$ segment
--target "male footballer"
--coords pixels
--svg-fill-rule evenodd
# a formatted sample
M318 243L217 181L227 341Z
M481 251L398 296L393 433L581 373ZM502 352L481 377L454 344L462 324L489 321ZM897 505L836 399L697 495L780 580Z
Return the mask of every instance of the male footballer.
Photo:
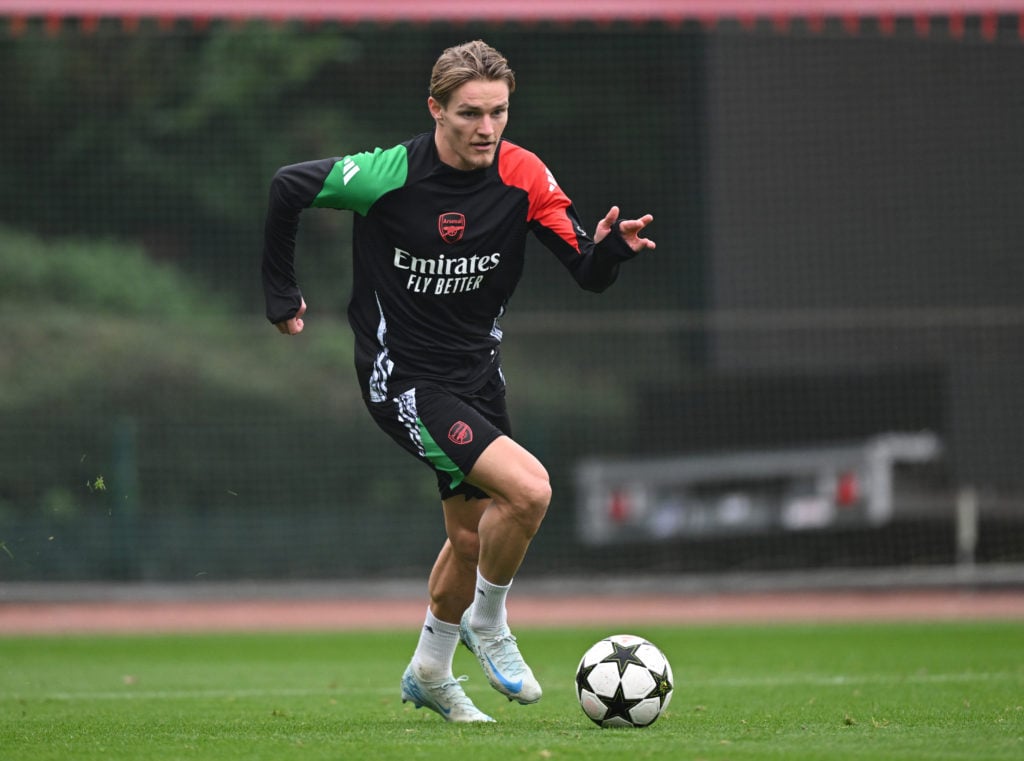
M433 66L427 103L435 128L395 146L282 167L271 182L262 265L267 317L286 336L303 331L306 307L295 273L294 250L300 212L310 206L353 211L353 287L347 315L355 337L355 368L366 406L379 427L436 473L447 537L428 578L429 605L419 641L401 681L401 700L429 708L453 723L494 721L474 705L452 673L453 656L460 639L476 656L493 688L525 705L540 700L542 689L521 654L507 623L505 597L548 508L552 490L544 465L512 438L499 350L502 334L499 322L522 273L527 232L532 232L563 264L582 288L600 293L616 280L620 263L656 245L640 234L654 217L621 220L614 205L598 223L592 239L584 229L571 202L537 155L502 138L516 79L504 56L480 40L445 49Z

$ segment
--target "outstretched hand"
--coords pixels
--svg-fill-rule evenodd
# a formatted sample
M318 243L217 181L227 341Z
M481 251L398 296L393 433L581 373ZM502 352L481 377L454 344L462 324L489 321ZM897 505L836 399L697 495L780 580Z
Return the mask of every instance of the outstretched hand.
M646 214L638 219L628 220L622 220L619 224L619 231L624 241L635 253L647 249L653 249L657 246L654 241L647 238L643 238L638 235L655 218L650 214ZM609 234L618 218L620 211L619 206L612 206L610 210L598 224L594 236L595 243L599 242Z
M303 316L306 310L306 303L302 298L300 306L295 315L287 320L275 324L279 332L286 335L295 335L303 331L304 325Z

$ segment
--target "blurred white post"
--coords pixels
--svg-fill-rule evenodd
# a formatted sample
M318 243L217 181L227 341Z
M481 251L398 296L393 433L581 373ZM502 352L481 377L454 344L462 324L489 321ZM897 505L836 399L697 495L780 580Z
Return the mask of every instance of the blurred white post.
M973 569L975 562L975 555L978 538L978 499L976 490L970 486L965 486L958 491L956 503L956 554L958 567L966 569Z

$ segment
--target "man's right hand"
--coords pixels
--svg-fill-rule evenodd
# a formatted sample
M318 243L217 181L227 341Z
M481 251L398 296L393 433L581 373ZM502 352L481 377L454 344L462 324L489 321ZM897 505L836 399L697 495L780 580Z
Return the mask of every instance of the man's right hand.
M304 299L302 299L299 309L293 317L285 321L281 322L275 324L279 332L286 335L295 335L303 331L304 325L303 316L307 308Z

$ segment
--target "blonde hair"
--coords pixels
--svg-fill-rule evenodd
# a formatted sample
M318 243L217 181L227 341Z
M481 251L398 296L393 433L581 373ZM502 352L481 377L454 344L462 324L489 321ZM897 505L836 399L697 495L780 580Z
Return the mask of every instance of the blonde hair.
M504 56L481 39L448 48L438 57L431 74L429 94L442 106L446 106L453 92L467 82L478 80L503 81L507 84L511 94L515 89L515 75Z

